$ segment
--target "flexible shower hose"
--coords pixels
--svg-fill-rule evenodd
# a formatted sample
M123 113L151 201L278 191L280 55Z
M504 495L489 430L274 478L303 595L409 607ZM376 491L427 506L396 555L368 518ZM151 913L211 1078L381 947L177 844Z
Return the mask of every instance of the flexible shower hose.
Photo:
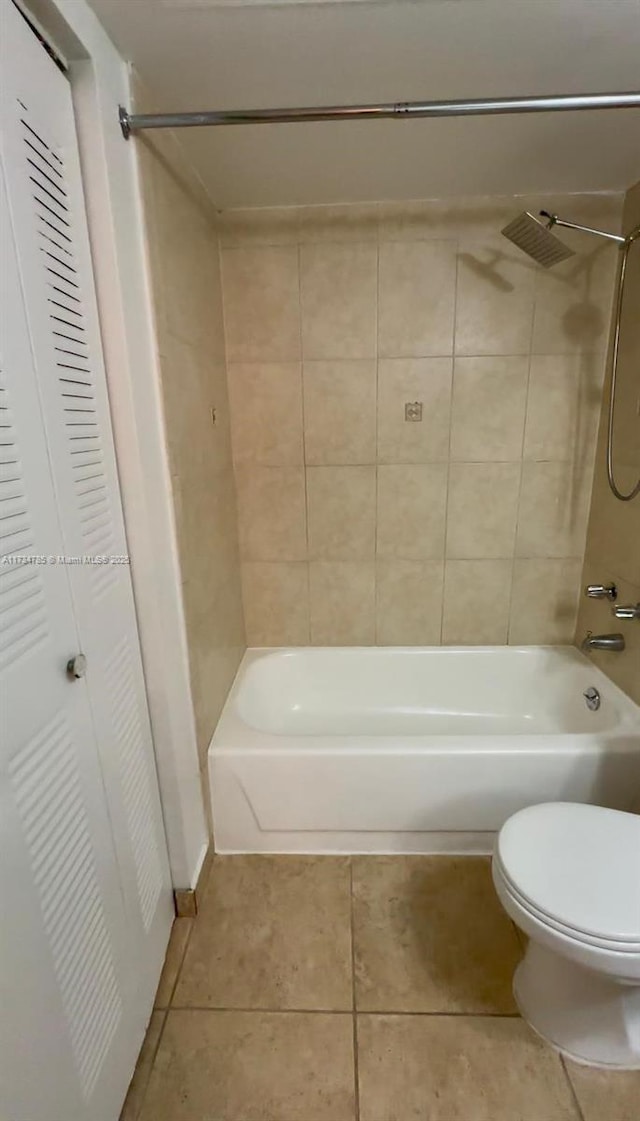
M640 225L629 234L621 248L621 255L616 294L614 331L612 345L612 360L607 437L607 476L610 489L616 498L622 501L629 501L640 493L640 477L630 492L624 493L618 487L615 481L613 463L613 438L616 386L618 369L620 333L625 281L628 257L632 244L640 235Z

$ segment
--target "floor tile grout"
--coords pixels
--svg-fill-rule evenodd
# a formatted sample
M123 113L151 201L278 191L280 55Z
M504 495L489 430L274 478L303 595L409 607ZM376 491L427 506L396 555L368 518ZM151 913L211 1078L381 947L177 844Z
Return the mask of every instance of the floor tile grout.
M558 1056L566 1081L568 1084L570 1094L576 1108L577 1116L580 1121L585 1121L581 1105L567 1067L564 1056L559 1054Z
M167 1010L172 1007L175 994L184 964L197 917L194 917L190 922L188 932L178 966L167 1004Z
M521 1019L519 1012L509 1013L478 1011L474 1012L462 1011L436 1011L432 1012L418 1011L402 1011L394 1009L357 1009L357 1015L405 1017L444 1018L451 1018L455 1017L464 1018Z
M254 1007L246 1006L212 1005L174 1005L167 1009L158 1011L202 1012L221 1013L303 1015L340 1016L389 1016L398 1017L451 1018L455 1017L464 1018L520 1019L519 1013L451 1011L409 1011L394 1009L371 1009L345 1008L341 1009L321 1008Z
M168 1009L161 1010L162 1019L162 1023L149 1067L149 1075L147 1079L142 1096L141 1104L139 1114L141 1113L149 1084L153 1071L158 1053L162 1040L167 1021Z
M151 1016L157 1013L162 1016L162 1022L154 1050L150 1059L148 1076L141 1094L140 1105L132 1121L137 1121L143 1110L147 1092L166 1025L168 1014L172 1007L174 996L183 967L196 919L189 920L188 932L170 993L165 1006L159 1007L154 1003Z
M148 1089L167 1020L168 1009L159 1009L153 1008L151 1015L152 1017L157 1014L162 1017L162 1022L156 1043L149 1060L148 1067L148 1073L143 1086L141 1087L140 1100L134 1115L131 1117L130 1121L137 1121L141 1116L144 1107ZM126 1109L127 1099L125 1098L122 1115ZM130 1085L132 1085L137 1069L137 1064ZM151 1021L151 1018L145 1034L145 1041ZM138 1063L142 1052L142 1047L138 1057Z
M307 1015L336 1016L353 1016L353 1008L335 1009L268 1007L258 1007L218 1005L214 1006L186 1005L175 1005L166 1011L228 1013L257 1014Z
M356 991L355 946L354 904L353 893L353 862L350 857L349 864L349 887L350 921L351 959L352 1002L353 1040L354 1090L355 1121L360 1121L360 1097L359 1074L358 1025Z

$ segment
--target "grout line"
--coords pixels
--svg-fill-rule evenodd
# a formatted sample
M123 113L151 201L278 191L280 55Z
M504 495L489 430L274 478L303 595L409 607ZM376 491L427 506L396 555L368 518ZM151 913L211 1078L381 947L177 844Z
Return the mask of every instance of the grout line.
M152 1061L149 1065L150 1075L152 1072L153 1068L158 1051L161 1043L165 1028L169 1009L168 1008L163 1010L153 1010L156 1011L160 1011L163 1017L162 1024L153 1053ZM145 1088L145 1096L146 1094L146 1086ZM148 1080L147 1081L147 1087L148 1085Z
M358 1027L358 1022L356 1002L355 942L354 931L353 875L353 859L350 858L349 866L350 910L351 965L352 975L352 1008L353 1042L355 1121L360 1121L360 1097L359 1074Z
M302 285L302 273L300 229L301 220L299 214L296 223L297 237L298 293L299 343L300 356L299 364L302 422L302 465L304 480L306 552L307 635L307 644L312 645L311 626L311 560L309 544L309 511L306 436L305 389L303 337L301 283Z
M444 641L444 633L447 559L448 561L447 543L451 473L451 453L456 353L457 315L459 272L460 242L458 237L455 242L455 266L454 289L453 324L450 359L451 363L451 372L449 402L448 440L446 466L445 510L444 525L444 533L442 557L442 589L440 619L440 647Z
M428 351L424 353L391 353L379 356L385 361L398 361L411 362L456 357L461 360L473 359L510 358L530 358L529 352L521 350L516 350L489 352L481 352L471 351L453 356L451 349L447 351ZM342 353L321 358L305 358L306 362L311 365L331 362L362 363L373 361L375 356L371 355L364 357L345 357ZM260 358L230 359L231 365L254 366L262 366L268 361ZM534 355L530 357L563 358L574 357L574 355L555 352L542 355ZM278 364L292 364L300 360L291 358L287 359L271 358L268 362ZM595 352L582 352L582 358L586 354ZM416 460L410 460L414 465Z
M154 1000L153 1011L165 1011L170 1007L177 984L180 975L193 928L194 918L185 916L175 916L174 921L165 953L161 974L164 971L175 926L176 921L189 921L189 926L188 933L185 942L175 973L175 977L168 997L166 1005L159 1006L155 1003L157 996L160 983L159 981Z
M357 1016L383 1016L425 1018L486 1018L506 1020L517 1020L522 1018L518 1012L507 1013L487 1012L470 1012L448 1011L429 1012L417 1011L407 1011L375 1009L365 1009L362 1008L358 1010Z
M167 1010L172 1006L173 1000L181 975L195 924L197 918L193 917L190 921L188 933L178 967L167 1005ZM212 869L210 869L210 875Z
M579 1121L585 1121L585 1119L580 1102L566 1065L565 1058L561 1053L558 1057L568 1085L571 1097L574 1103Z
M352 1008L335 1009L331 1008L306 1008L262 1007L215 1005L210 1006L198 1005L177 1005L166 1011L171 1011L207 1013L225 1013L285 1015L310 1015L353 1016Z
M516 1020L521 1018L518 1012L507 1013L482 1011L422 1011L378 1008L366 1009L299 1008L231 1006L176 1005L166 1010L155 1010L170 1012L227 1013L283 1015L312 1015L351 1016L354 1020L359 1016L380 1016L438 1018L486 1018L508 1020Z
M379 513L378 498L379 476L379 327L380 311L379 307L380 299L380 247L378 236L376 242L376 274L375 329L375 473L374 540L373 551L374 573L374 645L378 646L378 602L379 598L378 577L378 519Z
M156 1043L147 1065L148 1073L143 1085L139 1087L140 1091L138 1107L129 1121L138 1121L142 1114L156 1060L166 1025L168 1013L168 1009L157 1009L153 1008L152 1017L157 1013L162 1016L162 1022ZM133 1076L123 1104L121 1118L125 1113L129 1092L134 1080L138 1068L136 1063ZM146 1039L146 1034L139 1054L137 1062L139 1061Z
M517 556L518 536L521 518L521 506L525 459L525 440L529 407L533 342L534 337L538 283L537 276L534 281L530 328L524 415L520 459L520 472L516 510L516 522L514 531L513 550L511 561L511 583L509 595L509 606L507 618L507 626L506 645L511 645L512 629L512 616L514 597L516 559L524 559Z

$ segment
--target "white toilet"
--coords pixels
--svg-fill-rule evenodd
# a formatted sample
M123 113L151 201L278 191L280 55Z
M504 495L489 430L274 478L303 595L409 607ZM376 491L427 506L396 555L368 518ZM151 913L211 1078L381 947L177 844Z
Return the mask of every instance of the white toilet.
M493 879L499 897L509 916L530 938L526 953L514 976L514 995L521 1014L531 1027L564 1055L588 1065L631 1070L640 1069L640 815L589 805L569 803L545 803L520 810L507 821L498 835L493 860Z

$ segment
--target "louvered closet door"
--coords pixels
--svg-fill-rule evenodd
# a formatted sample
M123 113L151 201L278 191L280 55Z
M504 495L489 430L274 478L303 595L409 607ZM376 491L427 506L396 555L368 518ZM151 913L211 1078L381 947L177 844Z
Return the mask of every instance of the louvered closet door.
M110 558L110 563L76 563L67 567L82 650L87 659L87 684L113 828L127 913L134 933L135 977L143 1004L151 1001L163 958L172 911L168 866L129 568L119 561L127 551L111 430L70 86L15 10L4 23L3 112L8 193L57 498L65 555L75 558Z
M0 176L0 901L0 1116L3 1121L105 1121L117 1117L118 1098L134 1039L126 1004L130 983L127 949L127 925L96 747L86 683L67 679L66 659L79 648L67 575L64 568L25 560L63 551L2 174Z

